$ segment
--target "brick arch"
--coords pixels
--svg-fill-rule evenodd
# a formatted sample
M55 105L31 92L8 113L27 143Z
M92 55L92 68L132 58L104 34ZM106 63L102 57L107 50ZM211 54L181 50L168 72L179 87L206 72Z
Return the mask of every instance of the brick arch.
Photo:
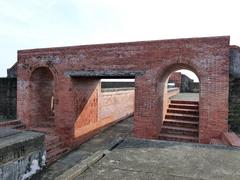
M38 67L33 70L30 77L30 102L31 106L30 111L30 116L31 121L30 121L28 126L31 127L46 126L46 127L55 125L54 124L54 117L53 119L54 113L53 108L54 104L55 86L54 76L51 70L47 67L41 66L43 67Z
M199 80L200 86L201 88L201 79L205 79L203 77L205 76L204 73L198 70L197 71L196 65L192 65L192 63L184 64L186 63L174 63L172 64L171 64L158 71L157 76L157 90L159 97L160 105L159 118L160 127L162 126L163 120L168 106L167 87L167 83L168 79L172 73L178 70L182 69L186 69L191 71L194 73L195 73ZM199 107L200 111L202 107L201 93L201 89L200 87L199 98ZM199 121L201 121L201 115L199 118Z
M52 65L50 66L46 64L34 64L29 72L28 76L28 80L31 81L32 76L35 71L40 68L45 68L49 70L53 77L55 86L56 86L56 85L58 82L59 77L58 79L58 73L57 69L53 66Z
M200 82L203 76L205 76L204 71L202 71L202 68L197 66L196 64L191 61L188 61L184 63L172 63L163 67L163 68L157 70L157 81L166 81L166 80L172 72L182 69L186 69L191 71L195 73L199 80Z

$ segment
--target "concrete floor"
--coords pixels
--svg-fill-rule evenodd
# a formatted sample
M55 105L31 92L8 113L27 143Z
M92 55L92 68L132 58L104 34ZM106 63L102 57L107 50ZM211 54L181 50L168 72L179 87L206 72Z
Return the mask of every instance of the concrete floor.
M130 138L125 141L82 174L75 178L75 180L83 179L86 180L102 179L129 180L147 180L149 179L174 180L240 180L240 149L229 148L222 146L203 145L199 144L184 143L161 141L153 141Z
M32 179L37 180L52 180L63 173L65 171L71 168L75 165L81 162L87 158L95 153L95 152L109 148L116 139L121 138L125 138L131 136L133 124L132 123L132 118L129 118L103 131L88 141L79 146L79 148L57 161L49 167L48 168L43 170L40 174L35 175Z
M36 176L32 179L58 179L59 175L64 174L64 172L68 172L77 167L81 167L85 163L88 169L80 174L80 173L75 176L75 180L82 179L88 180L101 179L127 179L140 179L147 180L145 179L190 180L196 179L207 180L216 180L227 179L240 180L240 149L214 145L207 145L161 141L154 141L132 138L132 126L133 128L132 118L129 118L107 129L83 144L76 150L70 153ZM90 165L88 161L97 152L109 149L112 145L119 137L126 139L98 161ZM75 170L71 172L77 172Z

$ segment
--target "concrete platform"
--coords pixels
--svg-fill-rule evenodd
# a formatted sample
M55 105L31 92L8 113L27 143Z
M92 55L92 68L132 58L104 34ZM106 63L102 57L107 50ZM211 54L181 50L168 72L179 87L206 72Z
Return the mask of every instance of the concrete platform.
M77 180L82 179L86 180L101 179L113 179L118 180L138 179L142 180L151 179L171 180L175 179L180 180L196 179L207 180L218 180L222 179L227 180L240 180L240 149L220 146L184 143L161 141L154 141L129 138L92 166L81 175L75 178Z
M127 179L144 179L168 179L187 180L200 179L204 180L225 179L240 179L240 149L217 145L209 145L161 141L147 140L132 138L132 130L133 126L132 122L132 118L124 120L100 133L88 141L82 144L79 148L72 152L32 178L37 180L42 179L46 180L59 179L73 179L68 176L71 172L76 173L76 171L81 172L74 175L75 179L84 179L88 180L101 179ZM113 142L120 138L126 139L123 142L110 151L108 151L109 147L113 147ZM79 171L78 167L83 169Z
M49 167L33 177L31 178L34 180L52 180L54 179L66 171L85 160L89 157L91 156L98 151L102 151L112 146L116 139L120 138L124 138L132 136L132 127L133 129L132 117L124 120L106 129L86 142L81 145L74 151L73 151L65 156L54 163Z
M170 98L172 100L178 100L193 101L199 101L199 93L181 93L177 94L177 95Z
M33 175L36 171L41 169L45 165L44 150L45 152L43 141L44 143L44 134L27 131L15 130L17 129L0 128L0 180L8 180L12 179L17 180L22 180L27 179Z

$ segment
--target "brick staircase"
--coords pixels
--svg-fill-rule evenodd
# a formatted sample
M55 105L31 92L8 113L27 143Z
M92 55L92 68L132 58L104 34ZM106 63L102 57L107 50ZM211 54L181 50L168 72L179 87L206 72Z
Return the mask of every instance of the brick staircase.
M25 129L26 126L19 120L7 120L3 121L0 121L0 127L3 128L7 128L18 129L22 130Z
M44 121L42 121L38 122L38 126L41 127L48 127L51 128L49 127L54 128L55 124L54 123L54 116L50 116Z
M171 102L167 110L167 114L166 114L159 137L159 139L164 140L176 141L187 142L193 142L197 143L198 141L198 136L199 114L199 106L198 101L191 101L175 100L171 100Z
M47 158L46 156L47 164L48 166L54 162L59 159L68 152L69 152L70 149L64 145L64 142L56 135L55 134L53 128L45 127L37 127L35 128L31 128L31 131L41 132L45 134L45 145L47 153Z

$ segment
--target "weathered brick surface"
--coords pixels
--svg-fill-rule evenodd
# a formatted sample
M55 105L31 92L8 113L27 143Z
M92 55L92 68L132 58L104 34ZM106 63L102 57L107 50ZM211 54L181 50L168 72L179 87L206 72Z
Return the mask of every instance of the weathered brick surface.
M16 86L17 82L16 78L0 78L0 119L15 119L16 117Z
M232 130L238 133L240 132L240 88L240 48L236 46L232 46L230 49L230 71L229 98L229 123L231 130Z
M49 117L53 115L53 113L51 109L51 99L54 94L54 82L53 77L49 69L45 68L37 68L32 74L30 79L31 83L30 92L31 99L30 100L30 113L31 111L30 117L31 121L30 122L31 127L35 127L44 122L52 121L54 120Z
M180 87L181 85L181 75L182 77L181 72L175 72L171 74L168 81L170 83L175 83L175 87Z
M176 70L181 69L189 69L196 73L200 79L200 119L199 134L200 142L207 143L212 138L220 136L222 132L227 131L228 105L229 69L229 37L212 37L208 38L199 38L157 41L91 45L68 47L26 50L18 51L18 101L17 105L18 111L18 118L27 123L31 121L31 105L30 101L31 93L31 83L30 78L33 71L39 67L45 67L49 68L53 75L54 79L55 99L55 122L57 131L68 136L68 143L73 139L74 125L76 121L77 106L72 85L72 79L67 72L72 71L109 71L116 72L127 71L142 72L136 73L135 82L135 97L134 130L135 136L147 138L157 138L159 134L163 117L163 108L164 90L167 77ZM94 92L91 85L87 85L84 90L78 93L87 99L89 95L87 91ZM86 103L86 100L79 103Z
M99 118L102 119L109 118L109 117L113 119L119 119L129 114L132 114L134 111L134 90L126 90L124 91L106 92L102 93L100 98L99 105Z

